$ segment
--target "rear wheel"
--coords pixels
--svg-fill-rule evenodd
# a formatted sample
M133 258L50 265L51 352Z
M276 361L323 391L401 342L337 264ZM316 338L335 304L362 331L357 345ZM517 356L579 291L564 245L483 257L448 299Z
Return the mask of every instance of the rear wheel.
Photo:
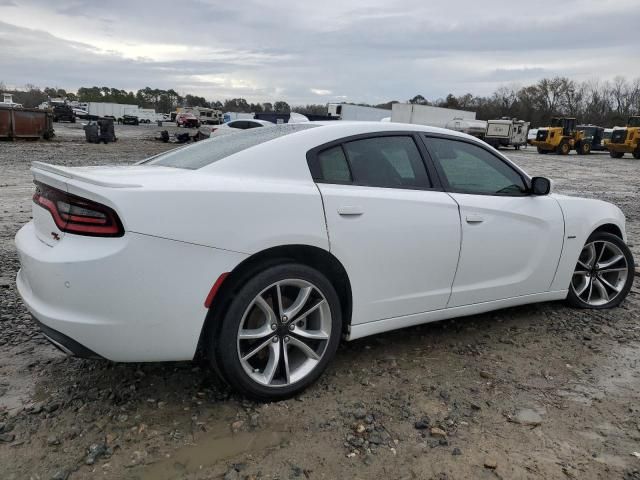
M540 147L537 147L537 153L540 154L545 154L548 152Z
M632 154L634 159L640 159L640 146L639 148L635 150Z
M585 155L590 154L591 150L591 144L587 142L580 142L577 146L576 151L577 149L578 154L583 155Z
M244 395L262 401L269 401L283 399L299 393L314 382L322 373L335 354L340 339L342 319L339 300L334 288L327 278L316 270L302 264L288 263L267 268L240 288L229 305L219 330L208 342L214 348L215 362L225 380Z
M620 152L610 151L610 157L618 159L623 157L624 153L622 152Z
M567 300L574 306L581 308L602 309L615 307L621 303L630 291L634 276L634 260L631 252L622 239L615 235L604 232L596 232L590 236L581 252L573 274Z

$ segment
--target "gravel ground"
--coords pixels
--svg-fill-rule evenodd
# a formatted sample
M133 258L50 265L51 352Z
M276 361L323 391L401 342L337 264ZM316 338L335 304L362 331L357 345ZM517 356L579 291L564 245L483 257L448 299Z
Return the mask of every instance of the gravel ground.
M261 405L239 398L218 382L206 366L196 363L118 364L65 357L43 340L18 297L14 280L19 264L12 239L19 227L30 219L32 186L29 165L34 160L66 165L127 164L172 147L153 140L157 126L117 127L118 143L106 145L86 145L80 125L58 125L55 141L0 143L0 479L135 479L283 479L386 478L416 479L573 478L640 479L640 387L640 291L636 285L621 307L608 311L578 311L559 302L520 307L407 329L343 344L328 371L312 388L293 400ZM531 149L507 153L531 174L553 177L558 192L601 198L618 204L627 216L629 240L636 258L640 258L640 162L629 159L612 160L605 153L581 157L540 156Z

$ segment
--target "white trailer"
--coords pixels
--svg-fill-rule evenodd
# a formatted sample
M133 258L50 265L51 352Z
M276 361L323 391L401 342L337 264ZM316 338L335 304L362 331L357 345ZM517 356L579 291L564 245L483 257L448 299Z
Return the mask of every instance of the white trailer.
M338 117L342 120L353 121L380 121L387 117L389 117L390 111L386 109L347 104L345 103L329 103L327 106L328 114L329 116Z
M236 112L227 112L223 114L223 123L227 123L233 120L242 119L254 119L254 113Z
M137 113L127 113L130 115L134 115L138 116L140 123L154 123L159 120L162 121L164 117L160 114L156 113L155 109L147 108L138 108Z
M459 121L475 121L476 117L476 112L467 111L422 105L403 103L397 103L392 105L392 110L391 121L394 122L425 125L443 128L448 128L447 125L455 119Z
M119 123L121 123L124 115L133 115L137 116L139 109L137 105L102 102L88 102L87 108L89 116L110 117Z
M496 148L512 146L517 150L522 146L527 144L527 137L530 123L520 120L505 118L502 119L488 120L484 137L485 142Z
M487 122L483 120L467 119L458 118L454 118L445 125L445 128L456 131L468 134L479 138L483 138L485 134L487 126Z

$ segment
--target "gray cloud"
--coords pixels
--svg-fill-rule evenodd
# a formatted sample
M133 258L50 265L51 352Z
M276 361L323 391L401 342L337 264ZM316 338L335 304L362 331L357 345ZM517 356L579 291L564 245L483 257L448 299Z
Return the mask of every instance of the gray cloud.
M578 79L610 78L616 75L640 77L640 53L631 38L640 23L640 7L635 0L567 0L560 11L555 0L544 0L531 4L460 0L439 6L418 0L363 0L355 7L338 0L311 2L252 0L231 3L205 0L137 2L118 0L0 1L0 81L15 85L30 83L75 89L80 86L104 85L133 90L149 86L200 94L212 99L242 96L251 101L271 101L283 98L292 103L321 102L346 99L352 101L380 102L392 99L404 100L418 93L430 98L466 93L487 94L501 84L530 83L544 76L565 75Z

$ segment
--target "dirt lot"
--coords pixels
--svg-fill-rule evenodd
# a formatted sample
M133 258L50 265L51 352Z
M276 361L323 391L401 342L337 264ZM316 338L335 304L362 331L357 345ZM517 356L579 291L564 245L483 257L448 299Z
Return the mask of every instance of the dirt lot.
M150 364L116 364L65 357L43 340L19 299L13 280L19 266L12 238L20 226L29 220L33 187L28 168L33 160L69 165L130 163L170 147L153 139L157 126L117 127L118 143L107 145L86 145L80 125L56 126L58 137L52 142L0 143L0 479L88 479L92 478L187 479L324 479L347 478L412 479L573 478L640 479L640 427L640 290L637 283L623 306L611 311L577 311L558 303L527 306L413 328L343 344L328 371L317 384L295 400L263 405L245 401L218 383L206 366L192 363ZM601 198L618 204L627 216L629 239L636 258L640 258L640 162L627 158L616 161L601 153L583 157L540 156L531 149L508 154L530 173L552 177L559 192Z

